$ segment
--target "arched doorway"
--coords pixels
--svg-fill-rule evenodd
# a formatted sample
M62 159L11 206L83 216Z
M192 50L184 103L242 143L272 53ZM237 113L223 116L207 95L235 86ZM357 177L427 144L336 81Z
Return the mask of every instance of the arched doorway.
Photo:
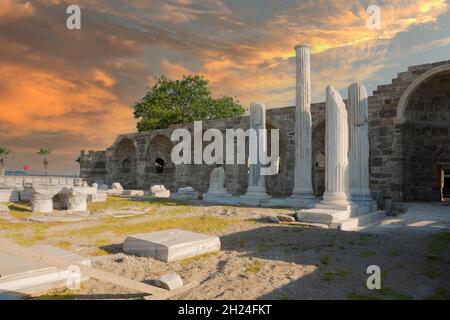
M147 165L145 169L146 177L146 182L148 186L157 184L161 184L168 188L174 188L175 184L174 179L174 166L171 160L172 143L168 137L161 135L157 135L151 139L147 151Z
M137 154L137 150L132 140L127 138L125 138L118 143L114 151L112 160L114 165L114 182L120 182L123 187L128 188L134 188L136 185L136 174Z
M446 150L450 144L450 64L430 70L421 76L412 83L401 97L397 117L403 124L403 141L404 201L442 201L445 184L445 175L449 174L445 158Z
M448 147L440 152L437 160L438 164L440 180L441 184L440 185L440 195L442 201L450 202L450 146L446 146Z

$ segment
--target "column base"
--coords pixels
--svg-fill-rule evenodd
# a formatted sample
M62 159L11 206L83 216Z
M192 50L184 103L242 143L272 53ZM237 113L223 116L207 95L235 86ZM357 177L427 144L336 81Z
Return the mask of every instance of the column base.
M204 194L203 195L203 202L207 203L218 204L222 204L235 205L240 203L239 198L237 197L233 197L232 194L231 194L226 191L215 191L211 192L208 192Z
M35 199L37 198L32 198L31 201L31 211L33 212L46 213L52 213L53 211L53 202L52 198L47 199L43 198Z
M360 214L365 214L376 211L378 210L378 206L376 201L370 198L365 198L367 199L352 199L352 201L358 205L358 209Z
M271 200L271 196L264 192L248 192L244 195L240 196L240 203L244 205L251 206L260 206L262 202Z

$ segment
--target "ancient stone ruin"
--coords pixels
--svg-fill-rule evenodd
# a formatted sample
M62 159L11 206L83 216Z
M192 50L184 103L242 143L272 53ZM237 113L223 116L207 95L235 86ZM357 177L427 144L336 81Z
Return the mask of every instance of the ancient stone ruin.
M170 139L172 131L179 128L193 129L193 123L182 124L148 132L120 135L108 150L82 152L81 157L82 178L90 182L108 183L119 182L128 189L144 190L156 184L163 185L174 193L182 187L188 185L198 192L205 202L226 203L267 206L287 206L315 210L330 209L322 206L339 205L347 207L341 215L341 219L324 217L329 223L352 218L356 215L365 215L365 220L371 221L383 215L376 208L386 208L387 204L405 201L441 201L447 188L445 177L450 173L450 105L447 97L450 78L450 61L445 61L409 67L407 71L399 73L392 83L379 86L370 97L362 83L349 84L348 100L343 100L334 89L328 88L327 102L311 104L311 46L303 44L296 47L296 106L266 110L261 104L253 105L249 116L230 119L203 121L203 129L215 128L224 132L228 128L246 130L250 128L263 126L268 129L280 129L280 152L277 164L277 174L261 178L258 174L259 164L226 164L222 166L202 164L173 164L170 155L174 143ZM306 211L299 214L299 218L308 216ZM270 149L270 139L267 140L266 148ZM358 223L352 220L348 225Z

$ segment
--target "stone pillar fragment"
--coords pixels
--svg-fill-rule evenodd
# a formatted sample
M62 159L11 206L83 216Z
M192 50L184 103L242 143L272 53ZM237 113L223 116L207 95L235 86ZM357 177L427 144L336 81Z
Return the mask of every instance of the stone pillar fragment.
M53 212L53 197L58 193L59 189L58 190L54 187L50 186L32 186L32 193L30 201L31 203L31 212L49 213Z
M267 200L271 197L266 193L265 176L261 175L261 163L260 156L261 152L267 153L267 143L265 134L260 131L266 129L266 106L260 103L252 102L250 108L250 130L253 132L250 134L254 136L249 139L251 144L250 149L252 154L250 157L255 163L251 163L249 166L249 176L247 193L241 197L241 203L248 205L260 205L262 200ZM264 134L264 136L260 135Z
M325 158L325 191L321 204L346 206L351 204L349 192L348 150L349 146L349 132L346 106L338 92L332 86L328 86L326 94L326 115Z
M227 203L227 199L232 197L225 187L225 172L223 167L217 167L212 170L210 177L210 182L209 187L207 193L203 194L203 201L211 203Z
M295 138L296 143L295 166L294 187L292 197L301 201L310 202L314 200L312 185L312 148L311 127L312 125L310 107L311 102L310 61L311 46L307 44L296 45L296 99L295 122Z
M363 211L368 212L374 203L372 199L369 184L369 135L368 112L368 97L366 88L361 84L355 83L350 86L348 91L349 103L348 111L349 115L350 144L349 147L349 169L350 189L351 200L356 202Z

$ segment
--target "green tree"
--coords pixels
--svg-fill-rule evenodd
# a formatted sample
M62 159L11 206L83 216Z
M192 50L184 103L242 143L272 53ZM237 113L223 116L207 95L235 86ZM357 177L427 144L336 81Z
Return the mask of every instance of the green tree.
M245 113L245 109L236 101L232 97L224 96L216 99L212 97L211 93L208 88L208 81L202 77L197 75L188 75L179 80L171 80L164 76L160 77L155 84L146 94L141 100L133 105L134 113L134 117L139 120L137 124L137 128L139 132L157 129L166 128L171 125L196 121L236 117Z
M0 147L0 176L4 176L5 174L6 169L5 166L5 162L7 157L10 153L11 152L9 149L2 147Z
M48 157L51 153L52 151L53 150L48 147L44 147L39 149L38 154L43 156L44 158L43 162L45 171L45 175L47 176L48 161Z

